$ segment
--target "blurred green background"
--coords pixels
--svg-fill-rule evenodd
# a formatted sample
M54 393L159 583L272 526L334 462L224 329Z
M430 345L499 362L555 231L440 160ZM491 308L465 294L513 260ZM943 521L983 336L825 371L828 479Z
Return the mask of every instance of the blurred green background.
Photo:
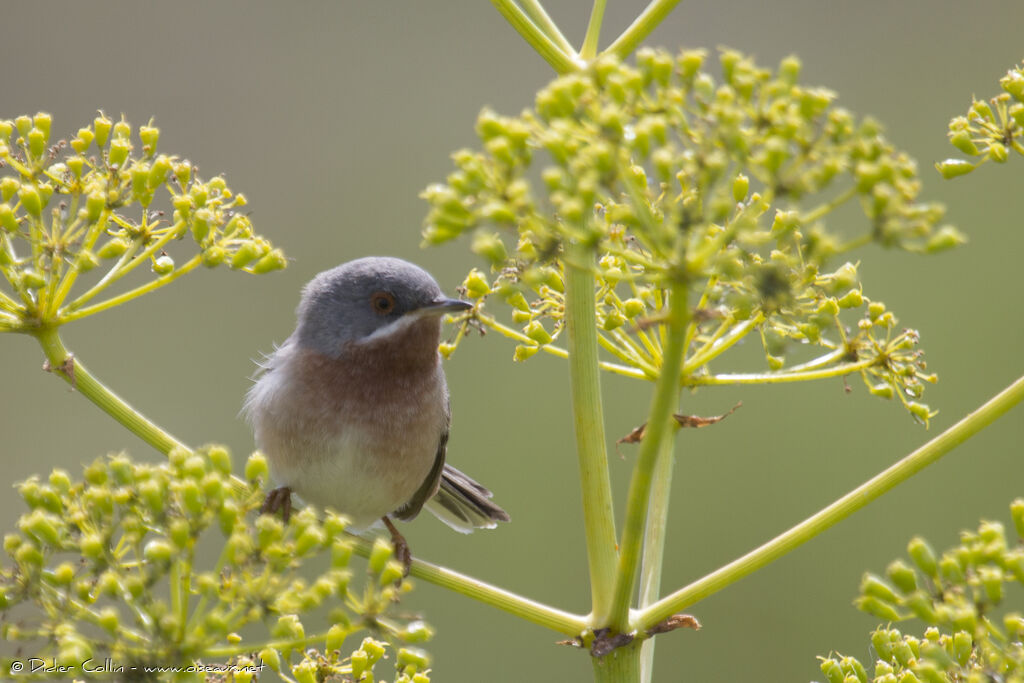
M474 143L473 120L484 104L509 114L525 107L553 74L486 2L142 2L4 2L0 119L43 110L54 114L54 136L69 136L102 109L139 125L153 116L162 133L159 149L191 159L205 178L223 172L231 187L248 195L256 228L285 249L293 261L285 272L257 278L222 270L198 272L164 291L67 328L64 341L100 378L187 443L222 442L232 447L238 467L252 448L251 434L237 415L256 357L290 334L300 286L317 272L360 255L393 254L425 265L450 293L476 261L463 244L424 252L417 247L425 205L416 194L450 170L449 152ZM804 61L803 81L837 90L841 106L882 120L892 140L920 161L925 200L942 200L971 243L931 259L869 249L858 254L867 295L885 301L905 325L917 328L938 382L924 397L939 412L930 434L939 432L1021 373L1024 158L945 183L931 165L955 153L944 136L948 119L965 111L973 94L988 98L1007 69L1024 55L1024 5L1019 1L692 0L681 4L647 43L671 48L729 46L754 55L766 66L793 52ZM808 545L692 609L705 629L659 636L656 677L660 681L805 681L820 677L815 656L834 649L870 661L867 634L876 621L850 607L862 570L880 571L919 532L941 549L983 517L1006 520L1009 500L1024 493L1021 408L935 466ZM664 586L673 589L751 549L855 486L930 437L899 406L868 397L858 380L849 395L838 380L820 384L704 391L683 397L686 412L715 415L742 398L745 406L721 426L680 434ZM512 364L512 345L492 335L468 340L447 365L455 412L449 459L491 487L514 521L494 531L462 537L426 517L405 528L413 553L573 611L585 611L589 596L564 362L540 355L523 365ZM160 457L41 369L42 354L29 337L0 337L2 468L11 482L122 449L150 461ZM555 635L422 582L404 607L423 612L435 627L435 681L589 680L590 666L582 652L554 645ZM644 417L650 386L608 375L604 381L609 438L624 435ZM575 43L581 39L590 5L582 0L551 0L549 9ZM604 45L647 3L609 2ZM635 454L628 446L611 464L620 503ZM10 529L23 508L15 494L0 497L0 520Z

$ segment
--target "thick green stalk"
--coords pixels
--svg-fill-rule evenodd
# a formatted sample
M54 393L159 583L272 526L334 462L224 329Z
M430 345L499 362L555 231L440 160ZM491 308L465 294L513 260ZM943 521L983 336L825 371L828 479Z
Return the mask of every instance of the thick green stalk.
M584 60L591 61L597 56L601 28L606 4L606 0L594 0L592 11L583 43L580 51L580 55Z
M616 542L613 507L605 438L598 358L598 345L595 306L595 283L591 273L580 266L567 264L565 271L565 318L568 336L569 365L571 388L571 400L581 481L584 522L590 574L592 601L591 624L604 626L610 616L611 598L615 580ZM585 247L573 246L571 263L589 263L594 255Z
M1024 375L1008 387L954 425L898 462L812 516L756 549L640 611L634 619L636 628L645 629L754 572L818 535L939 459L972 436L984 429L1024 399Z
M685 350L685 341L689 315L686 284L677 282L671 285L667 326L668 336L661 373L657 383L648 418L646 432L639 451L631 480L627 501L626 518L619 550L619 557L610 624L620 633L630 632L629 609L639 567L641 548L650 498L651 486L663 440L673 438L672 415L676 406L680 383L679 378Z
M595 683L631 683L640 681L640 644L635 642L629 645L618 648L600 658L592 658Z
M55 327L46 327L32 333L42 346L51 370L67 381L72 387L129 430L157 450L165 454L176 448L189 448L161 429L96 379L64 346Z
M644 539L638 605L642 609L655 602L659 597L663 565L668 513L674 464L674 438L663 438L655 469L649 505ZM649 638L642 644L640 657L641 681L648 683L652 680L655 638Z
M645 38L655 29L674 8L680 0L652 0L647 7L641 14L610 46L605 49L604 53L613 54L622 59L628 57Z
M558 74L563 74L578 70L579 65L572 55L566 53L557 46L554 41L545 34L516 3L511 0L492 0L492 3L504 17L532 48L552 66Z
M586 617L566 612L532 600L479 580L414 557L410 570L411 575L483 603L495 607L520 618L569 636L578 636L585 630L587 623ZM362 537L353 537L353 552L363 557L369 557L373 545L371 541Z

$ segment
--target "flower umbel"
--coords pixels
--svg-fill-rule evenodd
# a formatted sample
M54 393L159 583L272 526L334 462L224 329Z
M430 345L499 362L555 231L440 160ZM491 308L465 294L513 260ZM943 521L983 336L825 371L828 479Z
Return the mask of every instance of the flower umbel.
M17 487L30 510L19 520L18 531L4 536L5 561L0 568L0 610L6 615L0 627L4 640L21 644L22 650L77 670L86 659L109 659L121 666L181 666L196 662L264 665L306 681L308 671L355 678L371 670L393 644L424 642L433 632L422 622L392 616L400 596L412 588L410 582L394 583L403 573L386 543L363 581L349 567L353 548L344 517L306 507L286 525L273 516L257 515L267 470L261 454L252 456L246 466L247 485L231 477L231 460L225 448L214 446L195 452L177 450L161 465L135 463L123 454L97 460L85 468L84 481L74 481L64 470L54 470L46 482L33 477ZM427 655L411 647L397 650L398 681L426 681ZM303 621L316 608L327 608L330 626L321 632L307 633ZM238 633L263 622L268 633L254 644ZM199 546L212 540L221 555L207 563ZM371 633L355 649L346 640L366 630ZM23 604L32 606L31 616L12 619ZM13 660L3 659L0 667L9 672ZM232 681L252 680L235 671ZM314 572L299 572L313 563L320 568Z
M157 152L160 131L151 125L140 126L135 139L127 121L112 122L101 112L90 126L82 127L71 140L51 140L52 117L43 113L0 122L0 273L11 288L7 293L0 289L0 331L28 332L69 322L105 310L165 285L201 265L213 267L223 264L252 273L262 273L286 267L284 254L254 232L250 219L242 212L246 197L231 190L220 176L204 182L189 161ZM141 265L148 265L152 275L145 283L110 297L109 288ZM199 253L174 257L181 249L171 243L191 235ZM91 271L91 285L74 289L80 277Z
M923 383L933 381L916 347L918 333L898 327L894 315L864 293L855 264L842 257L869 242L915 252L936 252L962 241L953 227L936 228L943 207L916 201L920 185L915 163L885 140L879 125L834 106L832 92L798 84L799 61L787 57L774 74L734 51L723 52L721 82L702 71L705 53L641 50L634 67L603 56L586 70L561 77L539 93L534 109L512 118L484 110L476 126L484 149L455 153L455 172L423 193L431 206L424 233L427 244L439 244L472 232L471 249L490 263L491 277L475 269L463 283L466 293L480 302L464 321L480 323L518 341L515 358L522 361L540 350L564 356L567 351L555 345L564 327L564 268L578 267L593 273L600 344L608 354L602 367L620 374L654 380L661 372L671 282L686 282L688 318L682 386L790 381L860 373L874 395L899 398L915 418L925 421L933 414L920 400ZM752 333L761 339L767 368L759 373L721 372L722 356ZM858 232L825 218L847 203L858 203L866 219ZM494 293L511 306L512 326L501 324L484 307ZM594 261L568 262L570 246L582 247ZM464 337L464 327L445 353ZM817 355L798 350L818 346Z

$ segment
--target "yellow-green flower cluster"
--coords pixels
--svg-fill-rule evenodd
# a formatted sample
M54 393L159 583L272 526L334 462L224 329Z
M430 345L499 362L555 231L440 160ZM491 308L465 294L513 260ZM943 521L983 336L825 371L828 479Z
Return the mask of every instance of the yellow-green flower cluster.
M888 566L885 578L867 573L862 580L857 604L861 609L890 622L916 618L929 626L921 639L890 628L879 628L870 637L877 660L871 677L854 657L830 657L822 660L821 669L831 683L854 681L880 683L953 682L1024 681L1024 618L1020 609L999 610L1012 593L1007 584L1024 584L1024 498L1010 504L1015 530L1012 540L1008 540L1002 523L982 522L977 531L962 531L960 544L938 556L924 539L914 537L908 545L909 563L898 559Z
M100 112L91 125L79 129L71 141L51 139L52 117L43 113L0 122L0 273L10 286L8 293L0 289L0 331L31 331L41 326L60 324L103 310L162 286L201 265L212 267L223 264L252 273L264 273L286 266L284 254L254 232L251 222L242 210L246 203L245 195L234 193L220 176L202 181L189 161L158 152L159 130L151 125L141 126L135 135L128 121L113 122ZM138 266L148 265L153 278L143 285L96 303L96 298ZM191 234L199 253L177 257L175 242ZM87 273L88 286L77 281ZM84 291L72 292L77 282Z
M972 161L960 159L948 159L937 164L937 169L947 179L967 174L982 164L989 162L1004 163L1008 160L1011 151L1024 156L1024 64L1009 70L999 83L1003 91L988 101L974 99L966 115L955 117L949 124L949 142L962 153L976 159Z
M0 612L21 615L20 605L34 606L31 616L3 619L0 630L5 641L21 643L22 651L80 670L84 661L109 659L121 666L181 666L196 662L260 662L276 671L291 671L301 681L315 649L322 664L350 674L357 668L368 673L384 655L386 644L368 638L353 652L346 639L368 628L390 642L423 642L432 630L420 621L407 622L388 616L410 583L395 584L404 571L385 542L374 549L366 580L354 580L350 561L353 549L344 517L304 507L287 525L270 515L257 515L268 468L261 454L252 456L246 466L247 485L232 477L228 451L214 446L195 452L176 450L163 465L140 464L122 454L98 460L85 468L84 481L74 482L64 470L55 470L45 482L33 477L17 487L30 510L19 520L18 531L3 538L7 559L0 568ZM398 669L410 681L429 667L425 653L411 649L398 652ZM306 633L302 617L319 608L326 608L331 626L323 633ZM239 634L262 622L268 627L257 657ZM235 672L233 680L247 680L245 672ZM0 666L8 672L12 660L2 660Z
M526 359L541 349L563 356L565 351L553 346L564 326L564 268L583 268L594 275L600 343L609 355L606 369L653 380L660 372L669 283L686 282L689 326L682 384L719 384L750 379L709 364L752 332L760 336L767 360L766 382L860 373L878 396L898 396L915 417L925 420L933 413L919 401L922 381L933 381L913 347L918 335L896 331L894 316L864 294L855 264L829 265L839 256L870 242L917 252L935 252L963 241L952 226L937 227L943 207L916 201L920 186L914 162L884 139L879 125L834 106L831 92L798 84L799 61L787 57L774 74L734 51L723 52L720 81L703 71L705 53L642 50L633 66L603 56L586 70L560 77L538 94L534 109L512 118L484 110L476 126L483 149L456 152L454 173L422 193L430 204L424 235L427 244L440 244L470 233L470 248L489 263L491 275L474 269L463 284L467 295L481 302L465 320L481 323L517 340L516 359ZM845 233L825 221L830 214L849 202L858 203L866 218L859 233ZM502 326L484 310L484 301L493 293L510 305L513 327ZM815 359L799 349L824 348Z

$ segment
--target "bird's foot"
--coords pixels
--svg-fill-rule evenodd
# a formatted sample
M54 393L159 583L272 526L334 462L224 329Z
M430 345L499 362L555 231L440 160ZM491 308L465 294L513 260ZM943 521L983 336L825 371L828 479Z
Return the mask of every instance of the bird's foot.
M403 535L399 532L389 518L384 517L383 520L392 537L394 556L403 566L403 578L408 576L411 568L412 558L410 550L407 542Z
M287 524L290 518L292 509L291 488L286 487L279 487L269 491L264 501L259 510L260 514L269 514L273 515L281 510L283 522Z

